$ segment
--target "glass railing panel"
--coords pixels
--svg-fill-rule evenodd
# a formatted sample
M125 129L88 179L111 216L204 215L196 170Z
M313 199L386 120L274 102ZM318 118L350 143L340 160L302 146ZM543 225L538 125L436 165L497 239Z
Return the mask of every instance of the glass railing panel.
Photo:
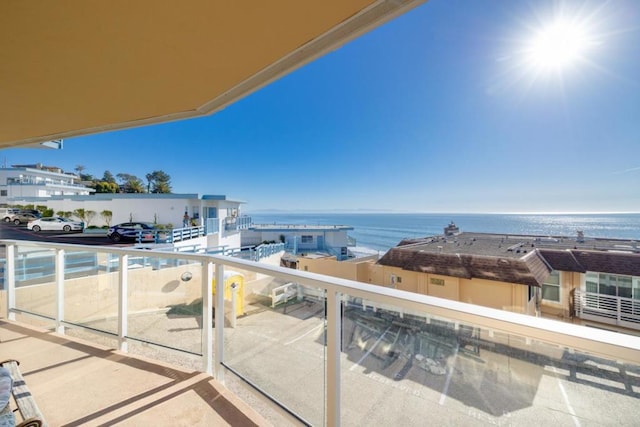
M56 296L55 267L56 251L52 249L47 249L26 245L21 245L15 247L15 307L20 310L46 317L55 318L56 310Z
M483 329L470 324L462 324L449 319L431 317L428 313L408 313L388 305L381 309L370 303L364 308L360 299L346 299L343 308L342 350L341 357L341 422L346 426L375 425L470 425L480 423L496 425L562 425L632 425L637 422L637 409L640 405L640 366L602 358L502 331Z
M119 272L119 259L116 255L106 252L82 251L75 251L65 250L64 289L64 320L75 325L79 325L99 331L116 334L118 330Z
M185 259L178 259L170 257L152 256L144 251L140 251L140 255L129 255L128 264L128 303L127 307L128 319L128 337L136 340L197 354L202 354L202 263Z
M325 418L324 410L325 394L324 386L325 366L325 290L308 287L262 275L245 279L243 292L236 299L243 297L243 313L237 308L235 319L229 302L225 302L225 343L224 364L283 406L311 425L323 425Z

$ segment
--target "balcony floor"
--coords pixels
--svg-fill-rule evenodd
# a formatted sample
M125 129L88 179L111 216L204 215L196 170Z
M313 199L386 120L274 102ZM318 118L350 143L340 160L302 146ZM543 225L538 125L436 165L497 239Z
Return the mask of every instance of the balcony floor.
M52 426L144 425L165 426L179 426L270 425L248 405L207 374L183 369L156 361L128 355L114 350L103 348L45 330L30 327L4 320L0 320L0 359L19 359L21 371L47 422Z

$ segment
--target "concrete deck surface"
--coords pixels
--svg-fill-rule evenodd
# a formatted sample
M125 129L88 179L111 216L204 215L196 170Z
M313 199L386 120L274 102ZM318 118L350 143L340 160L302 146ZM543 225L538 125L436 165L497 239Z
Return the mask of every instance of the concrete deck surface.
M263 426L270 424L248 405L210 376L200 372L183 369L157 361L129 355L45 330L5 320L0 320L0 360L15 359L20 362L20 369L31 392L50 426L102 426L106 425L133 426L149 425L162 426Z

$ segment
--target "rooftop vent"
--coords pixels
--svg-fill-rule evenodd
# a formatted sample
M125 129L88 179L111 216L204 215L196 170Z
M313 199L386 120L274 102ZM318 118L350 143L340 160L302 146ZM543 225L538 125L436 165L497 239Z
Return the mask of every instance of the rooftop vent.
M447 236L451 236L459 233L459 226L458 228L452 220L448 226L444 228L444 235Z

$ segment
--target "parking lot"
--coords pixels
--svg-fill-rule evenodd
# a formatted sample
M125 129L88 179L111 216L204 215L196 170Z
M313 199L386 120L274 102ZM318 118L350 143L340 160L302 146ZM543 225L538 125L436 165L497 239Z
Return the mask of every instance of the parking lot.
M26 224L17 225L0 221L0 239L17 240L23 240L49 242L98 246L130 246L130 244L125 244L121 243L117 244L113 242L106 237L106 230L86 231L82 233L76 232L46 231L34 232L27 229ZM0 259L3 259L5 251L4 245L0 245Z
M88 245L114 245L106 236L106 230L91 230L83 232L70 232L66 233L61 231L44 231L36 232L28 230L26 224L16 225L12 223L0 222L0 239L21 240L44 241L53 241L57 243L81 244Z

